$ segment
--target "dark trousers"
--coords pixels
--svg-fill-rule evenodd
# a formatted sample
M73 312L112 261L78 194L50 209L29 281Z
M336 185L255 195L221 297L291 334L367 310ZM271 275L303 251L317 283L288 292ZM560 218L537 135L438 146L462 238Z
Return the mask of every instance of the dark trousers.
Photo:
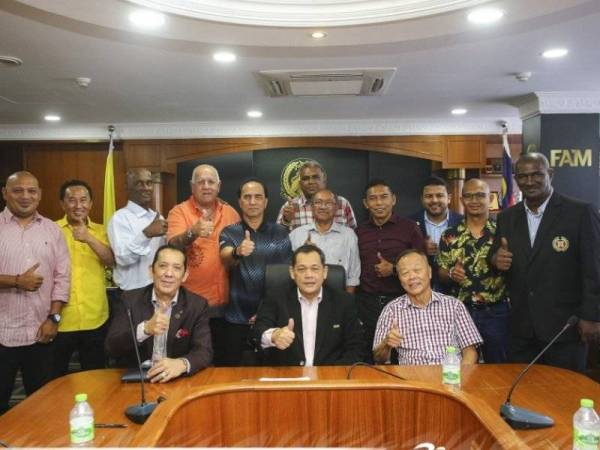
M499 304L486 305L476 308L467 306L471 316L484 341L483 345L479 349L485 363L506 363L508 360L508 342L509 330L508 319L510 310L510 306L508 302L497 303Z
M68 371L69 362L74 352L78 351L81 370L86 370L101 369L106 367L106 359L104 349L104 342L107 330L107 322L98 328L91 330L67 332L59 332L56 337L54 343L54 348L53 369L52 374L53 378L59 377L65 375Z
M37 344L15 347L6 347L0 344L0 415L8 410L8 405L14 386L15 378L18 370L20 369L22 374L25 391L27 395L30 395L49 381L51 374L53 350L53 343L49 344Z
M359 319L361 320L364 332L365 346L364 353L366 362L373 364L373 344L374 336L378 319L386 304L403 294L385 295L379 295L367 293L359 290L355 295L358 308ZM392 362L398 358L393 355Z
M580 341L567 341L565 342L555 342L540 359L538 363L554 366L580 372L584 372L586 367L588 348L587 344ZM512 336L509 342L509 361L516 363L529 363L547 344L547 342L543 342L534 337L530 338L523 338Z

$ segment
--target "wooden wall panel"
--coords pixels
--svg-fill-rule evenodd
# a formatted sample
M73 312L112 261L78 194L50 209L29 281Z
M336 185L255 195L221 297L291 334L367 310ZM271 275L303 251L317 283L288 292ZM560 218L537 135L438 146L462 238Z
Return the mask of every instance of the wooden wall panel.
M454 168L479 168L484 166L486 157L485 152L485 148L486 144L485 137L481 136L446 136L447 145L443 160L443 167L447 169Z
M22 143L16 142L4 142L0 144L0 186L5 187L5 182L9 175L15 172L22 170L23 166ZM4 199L0 195L0 210L4 210L5 204Z
M80 179L87 182L93 190L94 205L90 216L96 222L102 223L104 176L108 145L104 143L32 143L24 146L23 151L24 168L34 174L38 179L42 188L42 199L39 209L40 213L54 220L60 218L64 214L59 202L59 189L62 183L69 179ZM117 208L124 206L126 202L125 181L125 163L121 149L117 145L114 155L115 182L116 202Z

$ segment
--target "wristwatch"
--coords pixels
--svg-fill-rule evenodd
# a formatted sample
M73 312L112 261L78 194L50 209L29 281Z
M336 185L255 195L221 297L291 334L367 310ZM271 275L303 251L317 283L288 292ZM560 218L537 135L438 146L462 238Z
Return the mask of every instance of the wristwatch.
M189 242L193 241L195 239L195 235L192 229L191 228L187 231L186 236L186 238L188 241Z
M61 315L57 313L53 313L55 314L50 314L46 317L49 319L54 323L57 324L59 324L61 320Z

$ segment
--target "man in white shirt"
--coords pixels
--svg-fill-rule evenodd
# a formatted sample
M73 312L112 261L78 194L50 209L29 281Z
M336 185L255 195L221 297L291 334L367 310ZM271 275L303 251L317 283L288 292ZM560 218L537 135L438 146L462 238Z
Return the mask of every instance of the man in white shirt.
M123 290L135 289L153 283L148 268L152 263L156 250L166 243L165 235L167 230L167 223L158 212L151 209L154 189L151 172L145 168L130 169L127 174L127 191L129 200L126 206L116 211L110 220L108 226L108 237L115 256L115 267L113 271L114 282Z
M313 245L303 245L294 252L290 269L290 275L295 284L270 290L259 308L253 333L253 339L266 353L266 365L306 366L329 365L349 365L363 360L364 345L362 328L358 319L356 307L353 299L348 293L323 285L327 275L327 268L323 251Z

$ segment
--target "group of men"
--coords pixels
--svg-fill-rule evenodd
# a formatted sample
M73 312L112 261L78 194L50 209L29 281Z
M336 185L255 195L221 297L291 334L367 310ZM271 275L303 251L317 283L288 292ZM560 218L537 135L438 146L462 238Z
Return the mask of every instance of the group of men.
M8 178L2 193L7 205L0 215L0 382L0 413L7 409L17 370L21 370L28 395L51 378L65 374L72 354L76 350L83 370L105 367L106 355L131 361L135 339L143 358L153 362L149 378L162 383L212 364L226 366L266 364L305 365L350 364L360 361L440 364L448 344L459 348L464 362L528 362L574 313L580 318L578 328L568 331L544 358L550 364L582 371L585 366L587 344L600 337L600 218L591 206L552 192L552 170L543 154L523 155L515 165L515 178L525 200L500 214L497 223L489 218L490 188L483 180L471 179L464 183L460 199L465 209L465 218L448 210L451 198L444 180L433 176L424 183L421 200L424 209L408 219L393 213L397 198L385 180L373 180L365 187L363 202L370 218L358 227L349 201L327 188L326 170L316 161L308 161L299 169L300 196L283 203L276 222L265 219L269 195L266 185L258 178L247 178L238 188L238 211L218 197L222 183L215 167L200 164L192 173L190 198L172 209L166 219L153 209L153 176L147 169L130 170L127 175L128 204L113 215L106 228L89 220L93 190L82 180L69 180L60 188L60 201L66 215L55 223L37 213L42 191L34 174L19 171ZM289 283L268 290L264 288L268 264L289 264ZM105 285L105 267L111 267L120 295L109 317ZM330 264L344 267L343 290L326 282Z

